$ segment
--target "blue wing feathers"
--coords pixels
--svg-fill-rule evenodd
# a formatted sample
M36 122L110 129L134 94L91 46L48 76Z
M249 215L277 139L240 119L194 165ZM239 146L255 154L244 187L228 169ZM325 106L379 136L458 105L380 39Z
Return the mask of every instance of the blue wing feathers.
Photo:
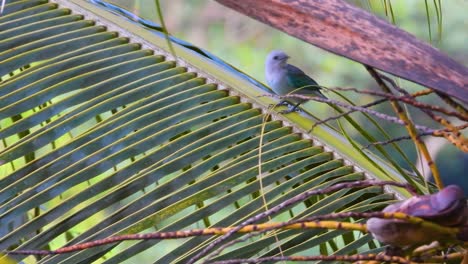
M296 93L303 94L313 94L321 97L326 98L319 90L320 88L317 82L310 77L306 75L303 71L296 67L292 65L288 64L286 68L287 70L287 79L288 83L291 87L298 88L304 87L302 89Z
M318 87L312 87L314 86L318 86L317 82L305 74L303 71L296 67L288 64L286 68L288 72L287 75L289 84L293 87L298 88L306 86L310 86L309 89L318 89Z

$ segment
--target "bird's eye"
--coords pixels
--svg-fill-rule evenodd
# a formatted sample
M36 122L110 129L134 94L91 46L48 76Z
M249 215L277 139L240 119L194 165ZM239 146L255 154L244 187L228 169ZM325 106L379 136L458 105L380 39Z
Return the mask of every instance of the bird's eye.
M278 60L280 58L277 56L272 57L275 59L273 60Z

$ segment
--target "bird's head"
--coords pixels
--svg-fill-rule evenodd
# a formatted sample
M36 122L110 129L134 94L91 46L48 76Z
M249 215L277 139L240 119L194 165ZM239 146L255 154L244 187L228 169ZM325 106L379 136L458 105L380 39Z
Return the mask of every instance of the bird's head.
M287 61L290 57L284 52L279 50L273 50L275 51L271 51L267 57L266 62L267 67L275 67L273 68L279 67L283 68L287 65Z

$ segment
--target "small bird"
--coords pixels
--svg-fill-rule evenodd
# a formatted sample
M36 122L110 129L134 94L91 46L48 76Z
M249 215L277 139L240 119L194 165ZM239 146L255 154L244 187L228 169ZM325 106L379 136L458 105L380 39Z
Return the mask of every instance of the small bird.
M313 79L308 76L301 70L293 65L287 64L287 61L290 57L284 52L279 50L275 50L270 52L266 59L265 66L266 81L276 94L281 96L289 94L297 94L309 96L315 96L323 98L327 98L320 92L320 86ZM300 104L307 101L302 99L294 98L295 99L289 99L295 103L294 107L286 111L282 113L288 113L296 110ZM279 105L285 103L284 99Z

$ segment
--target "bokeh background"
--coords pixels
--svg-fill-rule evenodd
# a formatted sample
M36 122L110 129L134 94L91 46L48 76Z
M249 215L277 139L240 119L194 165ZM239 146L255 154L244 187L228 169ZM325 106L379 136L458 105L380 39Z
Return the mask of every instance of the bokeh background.
M361 64L320 49L227 8L214 1L198 0L170 0L160 1L164 19L169 33L194 45L207 50L261 82L265 82L264 73L264 59L272 49L282 49L291 56L290 63L300 67L322 85L328 87L353 87L361 89L376 89L376 84ZM429 43L465 66L468 66L468 14L468 1L464 0L441 1L369 0L350 0L350 2L377 15L414 35L418 38ZM468 193L468 181L465 176L468 169L468 154L462 152L443 139L426 136L425 140L446 184L455 183L461 185ZM159 23L160 21L154 0L112 0L111 2L133 12L143 18ZM398 143L425 176L430 177L429 169L424 167L411 140ZM379 122L389 134L395 137L406 135L407 131L403 127ZM422 125L434 125L421 112L409 107L412 118ZM347 93L345 94L357 104L363 104L373 101L372 97L360 94ZM312 107L319 117L326 117L334 114L329 107L315 103ZM420 86L397 78L399 85L410 91L422 90ZM442 3L442 24L439 28L434 2ZM359 114L352 116L372 131L372 125L366 126L368 121ZM435 104L444 104L434 96L427 96L423 101ZM379 106L376 110L390 114L394 112L387 106ZM356 136L356 140L366 145L350 127L348 133ZM387 13L390 2L394 17ZM394 153L392 148L387 147L390 154ZM327 97L333 97L332 93L327 93ZM382 137L374 131L376 138ZM403 167L408 167L400 160ZM401 159L395 154L396 160Z

